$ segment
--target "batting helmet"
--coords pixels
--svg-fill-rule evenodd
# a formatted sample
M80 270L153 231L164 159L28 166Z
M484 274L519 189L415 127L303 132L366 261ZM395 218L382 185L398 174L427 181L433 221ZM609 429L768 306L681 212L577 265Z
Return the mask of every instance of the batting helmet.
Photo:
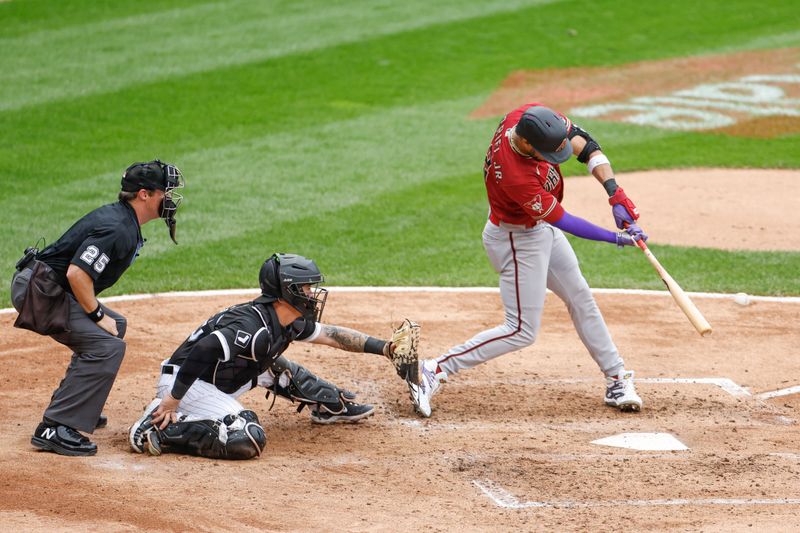
M280 298L288 303L303 315L306 319L320 321L327 296L327 290L318 286L325 280L314 261L299 255L276 253L264 262L260 270L259 278L262 294L262 301L274 301Z
M555 164L560 164L566 161L573 153L572 146L567 137L568 133L567 120L550 109L543 106L534 106L526 109L515 128L516 134L522 137L537 150L546 161Z

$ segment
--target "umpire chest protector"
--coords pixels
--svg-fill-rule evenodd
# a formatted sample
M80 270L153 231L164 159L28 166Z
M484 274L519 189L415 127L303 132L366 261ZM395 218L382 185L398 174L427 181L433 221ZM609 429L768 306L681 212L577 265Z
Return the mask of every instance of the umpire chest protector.
M198 329L178 348L170 359L171 364L182 365L198 341L210 335L216 336L220 346L220 352L217 361L198 377L202 380L213 384L224 393L233 393L246 385L255 386L258 376L266 371L272 364L288 347L293 340L310 336L314 331L315 323L301 318L285 328L281 326L276 314L271 304L249 302L228 308L210 318Z

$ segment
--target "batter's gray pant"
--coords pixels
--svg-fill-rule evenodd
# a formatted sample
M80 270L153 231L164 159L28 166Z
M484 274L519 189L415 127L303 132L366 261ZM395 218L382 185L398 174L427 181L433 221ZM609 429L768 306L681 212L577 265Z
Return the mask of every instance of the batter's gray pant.
M580 270L576 256L567 239L559 229L542 222L531 228L506 225L500 227L487 220L483 235L483 244L493 267L500 275L500 292L505 310L505 322L500 326L481 332L465 343L454 347L436 359L441 369L450 374L466 368L470 368L504 354L528 346L534 342L538 334L547 288L551 289L566 304L573 323L581 340L605 376L616 375L624 369L624 362L620 356L587 283Z
M68 426L83 432L92 433L108 397L125 354L126 344L122 339L126 331L126 318L102 304L103 311L117 322L118 337L111 335L90 319L72 295L68 295L69 301L69 332L53 335L53 339L73 350L72 359L60 384L53 394L49 405L44 413L44 418L55 423ZM15 273L12 279L11 290L12 303L18 311L25 295L32 270L27 268Z

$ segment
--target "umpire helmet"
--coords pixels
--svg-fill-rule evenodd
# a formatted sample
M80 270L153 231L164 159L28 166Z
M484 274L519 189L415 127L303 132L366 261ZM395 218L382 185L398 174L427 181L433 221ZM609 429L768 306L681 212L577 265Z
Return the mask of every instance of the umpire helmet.
M325 280L314 261L299 255L276 253L264 262L260 270L259 279L262 295L261 301L274 301L280 298L288 303L303 315L306 319L320 321L327 296L327 290L318 286ZM304 286L308 286L308 292L304 291Z
M131 192L136 192L141 189L169 191L183 186L183 177L181 171L176 167L168 163L164 163L157 159L146 163L134 163L127 168L122 177L121 184L122 191Z
M562 164L573 154L572 146L568 139L569 127L566 119L545 106L532 106L525 111L515 127L516 134L524 138L533 148L537 150L546 161L553 164Z
M176 224L175 215L184 197L176 191L183 188L185 184L181 171L174 165L156 160L145 163L135 163L128 167L122 176L121 189L125 192L137 192L142 188L150 191L158 189L164 191L165 195L159 209L159 216L164 219L169 229L172 240L177 243L175 239Z

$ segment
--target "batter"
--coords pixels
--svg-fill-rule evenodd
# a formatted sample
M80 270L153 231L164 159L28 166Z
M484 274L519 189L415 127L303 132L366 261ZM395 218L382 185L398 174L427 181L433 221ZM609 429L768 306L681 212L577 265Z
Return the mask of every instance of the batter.
M609 161L591 135L564 116L538 103L530 103L513 110L504 117L495 132L485 158L484 177L490 208L483 234L483 244L492 266L500 276L500 292L505 311L505 323L481 333L434 359L420 360L419 384L409 383L409 392L416 411L424 417L431 416L431 398L451 375L532 344L538 335L547 287L564 301L581 340L606 378L605 403L623 411L639 411L643 405L633 383L634 372L626 369L580 268L575 254L563 232L587 239L612 243L620 247L633 245L647 236L636 223L639 216L638 209L617 184ZM560 165L574 154L606 189L617 228L625 231L612 232L566 212L561 204L564 190Z

